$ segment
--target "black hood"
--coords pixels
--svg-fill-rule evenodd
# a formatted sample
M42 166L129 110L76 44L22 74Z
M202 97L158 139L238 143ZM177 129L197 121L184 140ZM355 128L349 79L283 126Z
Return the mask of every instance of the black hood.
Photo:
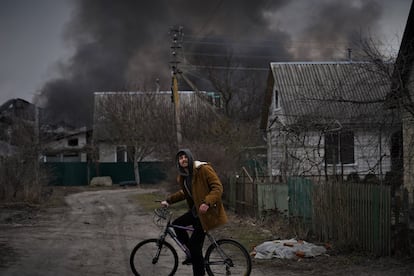
M193 173L193 156L190 150L188 149L180 149L176 155L176 163L177 169L178 169L180 174L184 176L192 175ZM178 159L179 155L183 154L184 153L188 158L188 167L189 171L188 175L187 173L179 164Z

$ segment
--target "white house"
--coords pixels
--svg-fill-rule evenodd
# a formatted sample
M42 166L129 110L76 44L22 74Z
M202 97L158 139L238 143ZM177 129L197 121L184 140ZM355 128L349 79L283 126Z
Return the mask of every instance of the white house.
M42 160L45 162L87 162L88 154L90 150L90 140L92 131L84 127L73 129L68 129L61 127L50 131L44 131L42 135Z
M163 136L173 140L174 136L174 106L172 102L172 95L171 91L146 92L140 91L129 91L127 92L94 92L94 121L93 126L94 132L93 137L94 145L98 151L99 159L100 162L130 162L132 156L131 151L135 149L131 145L135 141L128 141L128 145L125 144L127 134L117 133L116 128L120 131L123 129L108 125L109 121L108 119L109 113L131 113L123 118L118 124L125 124L130 127L129 134L134 127L134 136L140 136L140 132L144 136L152 137ZM184 130L188 121L195 123L197 121L188 118L201 118L200 114L205 114L209 113L213 114L220 109L222 104L218 93L201 91L196 92L192 91L178 91L180 102L180 115ZM162 151L160 143L152 139L148 138L146 143L151 146L151 153L141 154L146 157L142 161L158 161L163 160L167 157L161 155L166 153ZM140 144L135 147L145 150ZM157 112L151 112L154 108L159 109ZM121 120L120 115L116 120ZM122 135L121 139L116 135ZM131 108L136 110L131 112Z
M401 127L399 115L395 111L384 107L384 100L390 89L390 80L381 76L372 64L364 62L272 62L270 66L268 82L261 122L261 127L267 140L268 174L274 177L305 176L328 178L332 176L353 177L357 175L362 178L369 174L383 179L385 174L401 163Z

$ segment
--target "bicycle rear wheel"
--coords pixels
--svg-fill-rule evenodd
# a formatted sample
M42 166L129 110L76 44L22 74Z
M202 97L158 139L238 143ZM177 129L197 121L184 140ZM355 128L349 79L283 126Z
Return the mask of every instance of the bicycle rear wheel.
M132 251L130 257L130 264L132 271L136 276L159 275L174 275L177 269L178 265L178 256L176 251L168 242L164 241L162 242L158 239L149 239L141 242L136 245Z
M209 276L216 275L243 275L248 276L251 272L251 268L252 264L250 256L246 249L238 242L234 240L228 239L222 239L217 241L218 246L211 244L207 249L205 257L206 265L206 270Z

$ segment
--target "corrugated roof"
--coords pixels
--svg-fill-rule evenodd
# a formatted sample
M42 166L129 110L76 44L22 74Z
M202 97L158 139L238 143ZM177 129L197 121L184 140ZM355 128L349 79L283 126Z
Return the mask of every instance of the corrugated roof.
M280 97L280 105L287 124L292 124L305 118L309 120L329 121L336 120L345 124L365 121L376 122L382 122L386 111L383 106L383 102L390 89L390 80L381 76L372 63L355 62L275 62L270 66L274 80L274 89L278 90Z
M111 110L108 106L120 104L117 108L124 108L119 110L120 113L125 112L133 105L135 109L156 108L161 108L163 114L170 114L172 119L174 115L174 106L172 102L172 95L171 91L146 92L140 91L129 91L125 92L95 92L94 123L94 136L96 140L103 139L114 136L108 128L105 113ZM182 118L182 124L184 125L184 119L199 114L210 114L210 116L217 116L216 108L209 103L207 97L210 92L201 91L197 92L191 91L178 91L180 101L180 114ZM136 121L147 120L140 117L136 117ZM132 113L137 116L140 114L139 112ZM154 106L149 103L156 102Z

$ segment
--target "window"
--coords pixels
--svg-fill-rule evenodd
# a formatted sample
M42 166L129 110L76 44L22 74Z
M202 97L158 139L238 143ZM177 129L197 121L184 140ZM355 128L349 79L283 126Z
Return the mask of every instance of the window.
M73 139L69 139L68 142L68 146L78 146L78 142L79 144L78 139L79 138L75 138Z
M208 102L209 101L211 105L215 106L217 108L221 108L222 106L222 101L220 93L214 92L208 92L207 94L208 98Z
M129 162L133 162L133 158L135 154L135 150L134 147L130 146L128 146L127 149L127 161Z
M325 135L325 162L328 164L351 164L355 163L354 152L354 132L337 132L335 133L329 133Z
M127 154L126 147L124 146L117 146L116 151L116 162L127 162Z
M273 97L274 97L273 101L274 105L274 109L279 109L280 107L280 98L279 91L276 89L274 89Z

